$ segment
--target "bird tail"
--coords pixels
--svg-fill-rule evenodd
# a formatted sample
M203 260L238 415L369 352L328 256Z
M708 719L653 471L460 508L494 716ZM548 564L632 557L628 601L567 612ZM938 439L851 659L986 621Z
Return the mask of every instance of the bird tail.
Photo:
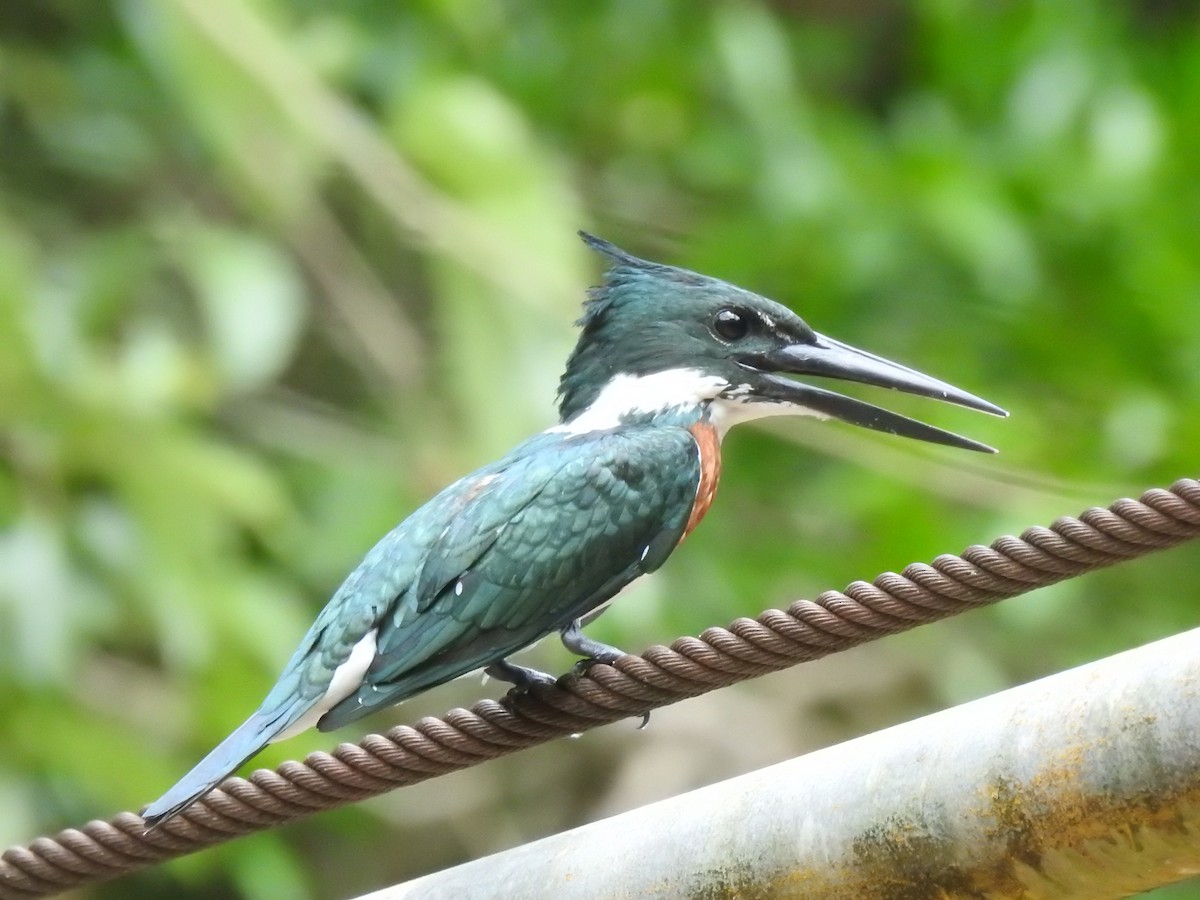
M228 736L161 797L143 811L142 816L149 830L161 825L181 812L206 794L272 741L286 722L277 714L265 716L261 710L254 714Z

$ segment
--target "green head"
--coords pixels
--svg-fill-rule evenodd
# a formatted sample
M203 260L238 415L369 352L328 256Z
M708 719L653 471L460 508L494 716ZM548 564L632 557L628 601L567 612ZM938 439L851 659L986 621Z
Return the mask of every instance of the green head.
M991 450L986 446L837 393L788 378L787 374L812 375L866 383L939 399L997 415L1006 414L998 407L941 381L820 335L787 307L729 283L683 269L639 259L598 238L581 232L583 240L611 263L601 285L590 290L580 324L582 331L558 387L561 428L578 431L611 426L683 407L699 409L722 429L739 421L768 415L803 414L836 418L870 428L969 449Z

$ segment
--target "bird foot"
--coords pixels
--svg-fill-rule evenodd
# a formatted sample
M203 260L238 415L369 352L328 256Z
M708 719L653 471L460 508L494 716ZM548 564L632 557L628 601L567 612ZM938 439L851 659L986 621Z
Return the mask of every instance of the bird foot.
M584 657L576 662L571 671L572 675L577 677L585 674L596 664L612 664L627 654L620 649L595 640L582 633L582 620L577 619L561 632L562 642L570 651ZM642 721L638 728L640 730L646 728L650 719L650 711L642 713Z
M608 658L587 657L577 661L571 671L572 676L577 677L585 674L594 666L598 664L611 664L625 654L615 650L615 648L610 648L615 652ZM650 711L646 711L642 716L642 720L637 729L642 730L648 726L650 719Z
M589 657L577 660L570 670L570 674L577 677L585 674L594 666L598 664L609 664L609 660Z
M621 657L628 654L620 649L592 639L582 632L581 620L577 619L561 632L561 639L565 647L572 652L584 658L577 663L575 673L580 674L593 664L600 663L611 664Z
M501 659L486 667L485 672L488 676L500 681L512 684L514 692L525 692L535 685L554 685L558 681L555 677L536 669L517 665Z

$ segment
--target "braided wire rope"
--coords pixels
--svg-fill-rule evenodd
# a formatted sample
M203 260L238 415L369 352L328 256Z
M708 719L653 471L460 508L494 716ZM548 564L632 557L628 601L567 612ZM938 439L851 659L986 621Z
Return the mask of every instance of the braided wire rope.
M1126 499L1011 536L905 568L902 574L884 573L870 583L855 581L842 592L833 591L718 628L603 665L498 701L488 700L378 734L269 769L258 769L247 778L233 777L177 818L148 833L140 816L129 811L7 849L0 859L0 900L40 897L108 879L239 837L442 775L752 678L1178 544L1200 536L1200 481L1182 478L1167 489L1153 488L1136 500Z

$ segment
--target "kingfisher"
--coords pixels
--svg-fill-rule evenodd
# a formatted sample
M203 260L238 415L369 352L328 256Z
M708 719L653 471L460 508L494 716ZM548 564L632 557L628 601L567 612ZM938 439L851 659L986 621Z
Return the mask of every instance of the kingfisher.
M581 630L629 583L658 569L708 512L720 478L722 437L736 423L768 416L808 415L967 450L995 452L987 445L789 376L813 376L888 388L1004 417L1006 411L961 389L819 333L786 306L713 277L639 258L583 231L581 239L608 262L602 283L588 292L577 341L558 386L559 424L528 439L501 459L455 481L382 538L353 570L318 616L258 709L142 815L149 828L163 823L198 800L267 745L314 727L327 732L477 669L520 690L557 679L510 660L510 656L556 631L567 649L582 659L576 669L617 660L623 652L591 638Z

